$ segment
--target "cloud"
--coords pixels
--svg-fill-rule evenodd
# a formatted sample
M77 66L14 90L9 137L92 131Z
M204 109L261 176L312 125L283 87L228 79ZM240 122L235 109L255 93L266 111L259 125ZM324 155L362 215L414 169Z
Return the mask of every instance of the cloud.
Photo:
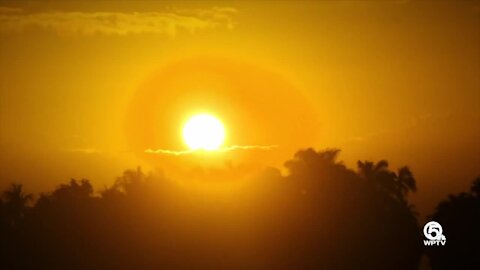
M234 145L230 146L218 149L217 152L226 152L238 150L269 150L279 147L276 145L244 145L246 146L238 145ZM144 152L150 154L156 154L171 155L178 156L183 155L190 154L200 151L198 150L178 150L158 149L154 150L152 149L148 149Z
M51 30L60 33L90 35L96 34L115 35L123 35L149 33L162 34L172 37L176 36L179 32L185 32L194 33L200 31L222 28L227 29L233 29L235 24L233 18L236 13L236 9L224 7L215 7L208 9L195 9L191 10L181 9L173 9L163 12L130 12L132 13L121 12L46 12L29 13L17 8L4 7L0 7L0 32L14 32L23 31L30 28L38 28Z
M276 145L233 145L218 149L216 152L227 152L239 150L269 150L279 147ZM148 149L143 152L149 154L153 154L168 155L179 156L188 154L192 154L203 150L180 150L158 149ZM85 154L104 154L109 152L96 148L92 147L88 147L86 148L63 148L62 150L67 152ZM128 151L121 151L118 153L132 153L134 152Z
M177 150L158 149L154 150L152 149L148 149L144 151L146 152L144 153L151 154L158 154L173 155L178 156L188 154L190 154L194 152L193 150L188 150L180 151L182 150L175 151Z

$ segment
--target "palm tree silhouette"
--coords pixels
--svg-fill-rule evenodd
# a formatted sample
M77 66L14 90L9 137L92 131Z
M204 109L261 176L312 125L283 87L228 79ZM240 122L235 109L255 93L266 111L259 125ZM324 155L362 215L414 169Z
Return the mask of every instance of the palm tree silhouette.
M396 191L404 196L410 191L415 192L416 192L417 188L416 187L416 181L411 171L408 167L404 166L399 169L398 170L395 181L397 189L399 189Z
M29 201L33 200L33 194L28 194L23 191L23 185L19 184L11 184L9 188L3 192L4 206L8 221L10 226L13 227L17 226L19 221L24 218L27 209L27 205Z
M369 181L371 182L375 182L380 174L388 170L389 163L385 160L382 160L376 163L369 161L358 161L357 164L359 172L359 174Z
M369 161L358 161L357 163L359 175L368 181L367 182L384 191L401 201L405 203L405 198L409 191L416 192L416 181L410 169L405 166L398 169L397 173L390 171L388 167L389 165L386 160L382 160L376 163Z

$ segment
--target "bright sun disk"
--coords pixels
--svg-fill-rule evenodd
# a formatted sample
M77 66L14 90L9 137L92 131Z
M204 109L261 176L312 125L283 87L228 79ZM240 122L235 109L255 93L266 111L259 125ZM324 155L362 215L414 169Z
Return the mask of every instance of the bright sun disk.
M225 137L225 132L224 127L221 121L215 117L211 115L207 114L200 114L191 117L187 122L183 128L183 138L185 142L191 150L205 150L209 151L216 150L223 144Z

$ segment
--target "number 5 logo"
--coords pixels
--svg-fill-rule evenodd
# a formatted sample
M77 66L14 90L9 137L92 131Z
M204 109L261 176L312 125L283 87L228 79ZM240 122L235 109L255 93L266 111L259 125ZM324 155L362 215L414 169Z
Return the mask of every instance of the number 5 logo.
M426 238L430 240L441 240L443 231L442 227L439 223L434 221L431 221L426 224L425 225L423 231Z

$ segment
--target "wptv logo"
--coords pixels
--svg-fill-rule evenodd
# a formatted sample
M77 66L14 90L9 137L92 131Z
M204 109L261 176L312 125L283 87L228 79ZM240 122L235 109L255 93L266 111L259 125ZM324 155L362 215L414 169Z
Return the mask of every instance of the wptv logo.
M446 243L446 238L444 234L443 236L443 231L442 227L438 222L434 221L429 221L431 222L426 223L423 229L424 236L428 239L424 239L424 245L427 246L444 246Z

